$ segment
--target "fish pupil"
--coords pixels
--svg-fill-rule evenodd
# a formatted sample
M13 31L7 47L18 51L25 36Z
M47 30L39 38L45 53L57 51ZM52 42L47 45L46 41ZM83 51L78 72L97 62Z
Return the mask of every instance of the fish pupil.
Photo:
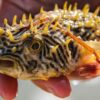
M39 49L40 46L39 43L35 43L32 45L32 49L35 50Z

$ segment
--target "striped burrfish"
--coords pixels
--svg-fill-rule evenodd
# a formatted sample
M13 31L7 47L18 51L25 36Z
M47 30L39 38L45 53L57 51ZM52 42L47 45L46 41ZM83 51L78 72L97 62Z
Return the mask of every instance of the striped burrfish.
M18 22L16 14L14 17L12 21L12 25L7 23L9 22L8 21L5 17L4 22L4 26L0 28L0 73L8 75L15 78L22 79L36 80L39 79L43 80L47 80L52 77L58 77L62 75L67 76L67 77L76 75L78 77L85 78L89 78L94 77L100 75L100 16L98 15L99 11L99 6L93 13L89 11L89 5L87 4L82 8L84 9L79 9L78 10L76 2L74 6L70 5L68 7L66 2L63 7L63 9L58 8L56 4L53 11L45 11L42 6L41 10L40 8L40 13L36 15L33 18L30 13L28 18L25 14L23 14L22 19Z

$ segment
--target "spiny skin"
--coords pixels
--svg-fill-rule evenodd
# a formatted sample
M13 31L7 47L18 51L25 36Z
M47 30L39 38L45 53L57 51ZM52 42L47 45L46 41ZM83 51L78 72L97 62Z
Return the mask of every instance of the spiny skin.
M30 14L29 18L28 20L24 14L19 24L16 23L17 18L16 16L14 17L12 26L8 25L6 18L4 21L5 26L0 28L0 62L1 66L0 67L0 73L6 74L11 76L14 77L22 79L30 79L34 80L37 79L41 79L45 80L51 77L57 77L63 74L64 75L68 75L75 70L78 66L81 59L84 48L64 32L68 32L66 31L73 33L76 37L81 38L84 42L87 41L96 41L98 44L100 41L100 17L96 15L98 11L98 9L93 13L89 13L89 8L87 4L83 9L83 11L81 10L77 10L76 5L72 11L71 7L73 6L69 6L68 11L66 8L67 5L65 3L63 11L62 9L58 9L57 5L56 4L55 9L56 10L47 12L42 9L41 10L40 14L36 15L34 19L33 20Z

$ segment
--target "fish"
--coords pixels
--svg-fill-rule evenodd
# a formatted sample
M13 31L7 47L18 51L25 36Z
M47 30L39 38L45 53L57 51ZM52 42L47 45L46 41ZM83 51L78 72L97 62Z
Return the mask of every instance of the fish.
M93 12L90 12L89 9L90 9L89 4L87 4L82 8L84 9L78 9L77 6L77 2L73 7L71 4L69 5L65 1L63 8L59 8L57 4L55 4L54 10L49 11L45 11L41 6L40 12L33 17L30 13L28 18L24 13L22 17L22 18L18 23L17 19L17 15L14 16L12 21L12 25L9 24L7 19L5 17L4 22L4 26L0 28L0 73L19 79L28 80L48 80L49 78L56 77L63 75L67 77L72 75L73 76L84 78L92 78L100 75L100 18L99 13L100 7L96 7L98 8Z

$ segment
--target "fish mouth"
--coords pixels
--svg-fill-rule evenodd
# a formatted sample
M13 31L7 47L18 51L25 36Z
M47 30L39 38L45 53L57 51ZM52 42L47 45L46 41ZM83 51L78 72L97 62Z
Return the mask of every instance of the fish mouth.
M3 74L10 76L14 78L20 79L23 80L48 80L52 75L52 77L55 76L57 77L56 72L52 70L50 72L47 77L46 75L45 77L45 73L44 75L42 71L41 71L37 73L36 74L36 75L31 72L29 72L26 70L22 70L22 68L20 68L25 66L21 66L11 59L3 58L1 58L0 61L0 73Z
M18 74L18 70L17 66L18 66L14 61L5 59L1 58L3 59L0 59L0 73L3 74L16 78L19 76L16 74Z
M74 73L75 73L77 77L82 77L80 78L84 79L82 78L87 79L95 77L100 76L100 41L86 41L85 43L89 46L95 51L93 52L91 52L86 49L83 48L83 50L81 54L82 54L77 68L76 69Z
M26 72L28 71L24 71L20 68L23 66L21 66L17 63L11 59L11 60L6 59L4 58L5 59L1 58L0 61L0 73L3 74L4 74L11 77L24 80L31 80L33 78L33 74L31 73Z

